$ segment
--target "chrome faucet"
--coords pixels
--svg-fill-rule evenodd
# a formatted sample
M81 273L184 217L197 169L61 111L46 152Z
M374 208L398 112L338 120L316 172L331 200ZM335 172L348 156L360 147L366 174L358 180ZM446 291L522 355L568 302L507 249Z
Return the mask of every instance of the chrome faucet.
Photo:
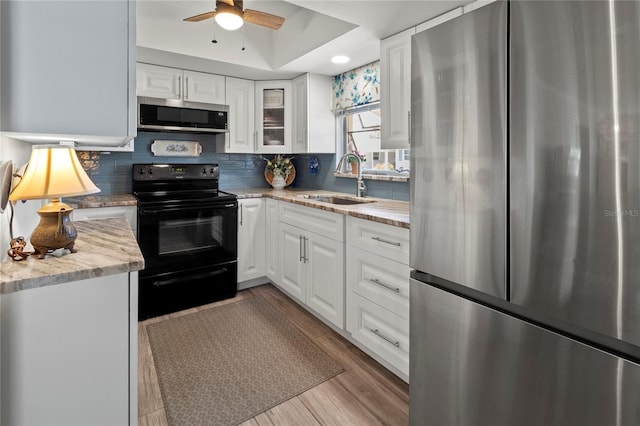
M336 173L341 173L344 164L344 160L351 156L357 159L358 164L357 185L357 191L356 193L358 197L365 197L367 188L362 177L362 162L361 158L357 155L351 152L350 152L343 155L340 159L336 168Z

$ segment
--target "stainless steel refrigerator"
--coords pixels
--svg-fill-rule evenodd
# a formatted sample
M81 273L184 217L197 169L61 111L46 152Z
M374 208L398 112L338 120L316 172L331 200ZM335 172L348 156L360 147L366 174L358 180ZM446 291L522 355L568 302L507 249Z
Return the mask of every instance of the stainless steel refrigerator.
M640 1L499 1L415 35L412 40L411 281L410 421L412 425L640 425Z

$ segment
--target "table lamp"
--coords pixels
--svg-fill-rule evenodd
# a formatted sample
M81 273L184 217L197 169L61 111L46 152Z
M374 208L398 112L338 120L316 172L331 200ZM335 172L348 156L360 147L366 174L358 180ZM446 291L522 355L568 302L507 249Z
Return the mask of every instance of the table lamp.
M77 237L77 232L69 217L73 209L68 205L60 201L60 197L84 195L100 192L99 188L95 186L81 166L74 148L66 145L33 145L30 159L23 177L9 196L10 201L40 199L51 199L49 203L37 211L40 216L40 222L33 232L30 239L36 256L43 259L47 253L60 248L68 249L74 254L77 250L73 248Z

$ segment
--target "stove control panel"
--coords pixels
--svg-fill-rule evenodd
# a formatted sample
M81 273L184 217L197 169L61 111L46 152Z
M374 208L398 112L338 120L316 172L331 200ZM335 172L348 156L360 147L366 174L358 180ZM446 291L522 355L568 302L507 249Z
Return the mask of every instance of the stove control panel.
M219 177L219 166L216 164L133 164L133 181L150 181L173 180L217 180Z

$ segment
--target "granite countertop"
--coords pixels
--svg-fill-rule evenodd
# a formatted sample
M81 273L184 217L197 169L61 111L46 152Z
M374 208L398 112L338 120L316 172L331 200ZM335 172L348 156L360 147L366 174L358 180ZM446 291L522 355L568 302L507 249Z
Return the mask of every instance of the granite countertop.
M75 245L78 253L71 253L67 250L58 250L41 260L31 256L23 261L16 261L9 260L0 264L0 294L4 294L85 279L141 270L144 266L144 260L132 231L125 218L111 218L73 222L78 233Z
M269 188L257 188L253 189L223 189L223 191L236 194L239 199L248 198L257 198L266 197L334 212L409 229L409 202L370 197L366 197L366 201L374 201L368 203L349 205L335 205L300 197L304 195L335 195L344 197L355 198L352 194L320 190L312 190L300 188L280 190ZM91 208L121 206L134 206L138 204L132 194L119 194L117 195L104 195L67 198L63 200L74 208Z
M106 207L129 206L137 206L137 201L132 194L117 194L115 195L93 195L78 197L71 197L62 200L73 208L97 208Z
M225 191L238 195L238 199L266 197L321 209L342 214L391 225L409 229L410 225L409 202L370 197L365 198L369 203L349 205L340 205L330 204L302 196L307 195L335 195L350 198L357 198L350 194L320 190L291 189L279 190L268 188L258 188L256 189L225 189Z

